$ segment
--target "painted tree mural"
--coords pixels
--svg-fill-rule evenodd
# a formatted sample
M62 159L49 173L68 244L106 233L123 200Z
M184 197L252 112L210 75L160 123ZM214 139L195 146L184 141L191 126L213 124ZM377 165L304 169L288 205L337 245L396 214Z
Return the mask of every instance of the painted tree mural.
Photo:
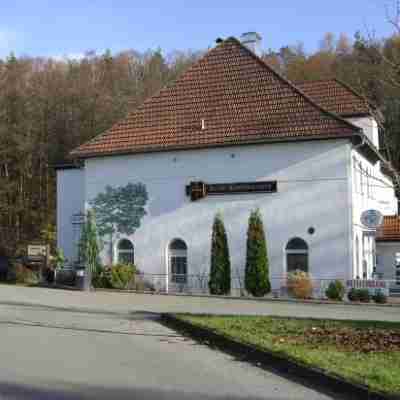
M116 234L132 235L140 226L142 218L147 214L145 208L148 198L147 190L145 185L141 183L129 183L125 186L114 187L107 185L104 192L98 194L90 203L96 217L96 221L99 234L102 238L108 236L110 239L110 255L113 259L113 243Z

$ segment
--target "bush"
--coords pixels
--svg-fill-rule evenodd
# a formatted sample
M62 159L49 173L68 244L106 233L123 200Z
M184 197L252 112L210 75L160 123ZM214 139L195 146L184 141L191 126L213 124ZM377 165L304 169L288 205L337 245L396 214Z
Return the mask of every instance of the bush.
M116 264L111 267L107 267L97 271L92 278L92 285L96 288L128 289L132 288L134 284L135 280L135 275L137 272L136 267L132 265L122 264Z
M258 209L251 213L249 220L249 224L247 234L247 247L245 273L245 287L248 293L256 297L261 297L270 292L271 288L269 277L269 266L265 234L261 215Z
M349 301L358 301L360 300L359 295L359 290L354 288L351 288L348 293L348 297Z
M95 288L103 288L110 289L112 288L107 269L98 269L92 276L92 286Z
M135 272L135 267L131 265L118 264L111 267L111 279L110 279L112 287L116 289L127 289L132 280L134 280Z
M342 301L345 293L345 288L342 282L338 280L334 280L336 281L330 283L326 291L325 292L326 297L331 300L340 301Z
M359 289L358 294L360 303L361 302L369 303L371 301L371 297L370 293L368 289Z
M38 284L40 280L39 277L39 273L31 269L26 267L22 264L18 263L12 263L12 266L9 272L9 281L15 283L21 284L34 285Z
M379 304L383 304L387 303L387 296L380 290L378 290L372 297L372 298L375 302L375 303Z
M221 215L217 214L214 220L212 231L211 250L211 261L209 287L210 293L214 295L224 295L229 294L231 287L231 270L229 250L226 232Z
M311 280L309 274L303 271L297 270L296 271L289 273L287 279L287 285L289 293L296 298L301 299L308 299L312 298L313 290L313 285Z
M371 297L370 293L368 289L358 289L352 288L348 293L348 299L351 301L358 301L362 302L369 303L371 299Z

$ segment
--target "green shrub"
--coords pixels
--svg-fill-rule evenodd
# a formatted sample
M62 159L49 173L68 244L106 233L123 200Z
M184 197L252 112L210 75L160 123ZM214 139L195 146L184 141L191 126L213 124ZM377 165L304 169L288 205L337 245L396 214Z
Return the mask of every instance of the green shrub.
M100 269L95 272L92 276L92 286L95 288L103 288L110 289L112 288L108 273L107 272L105 268L104 269Z
M54 265L54 267L57 269L62 269L65 263L65 258L63 250L64 249L58 248L56 249L56 253L53 259Z
M92 276L92 284L94 288L115 289L136 289L136 286L141 287L140 278L136 283L136 277L139 272L135 266L130 264L117 264L112 266L108 266L97 270Z
M136 271L136 267L132 265L120 264L116 264L111 267L108 274L108 278L112 288L117 289L128 289L128 286L133 283Z
M330 283L326 291L325 292L326 297L331 300L340 301L342 301L345 293L345 288L342 282L338 280L334 280L336 281Z
M372 297L372 298L375 302L375 303L379 304L383 304L387 303L387 296L380 290L378 290Z
M247 247L245 273L245 287L247 292L256 297L261 297L270 292L271 288L269 277L269 266L265 234L261 215L259 210L257 209L250 214L247 235Z
M294 297L300 299L308 299L312 298L313 290L313 284L311 279L308 273L303 271L297 270L296 271L289 273L287 279L287 285L289 293Z
M359 290L354 288L351 288L348 293L348 297L349 301L359 301L360 299L359 294Z
M34 285L39 283L39 273L30 269L19 263L13 263L12 267L12 271L10 271L10 275L13 278L9 281L20 284Z
M224 295L229 294L231 287L231 270L229 250L226 232L222 218L218 213L215 217L212 230L211 249L211 261L209 287L210 293L214 295Z
M359 289L358 294L360 302L370 303L369 302L371 301L371 297L370 293L368 289Z
M371 299L371 297L370 293L368 289L358 289L352 288L348 293L348 297L350 301L358 301L362 302L369 303Z

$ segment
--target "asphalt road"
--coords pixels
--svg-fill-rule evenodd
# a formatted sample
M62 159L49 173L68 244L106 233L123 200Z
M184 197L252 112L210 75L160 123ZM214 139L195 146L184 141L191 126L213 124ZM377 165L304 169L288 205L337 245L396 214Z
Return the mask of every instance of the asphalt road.
M345 305L307 304L270 301L235 300L203 297L173 296L142 294L126 294L103 292L86 293L84 292L37 288L19 287L7 285L0 285L0 304L16 305L21 304L32 304L69 310L82 309L94 312L117 312L123 314L142 311L156 313L171 312L262 315L289 316L341 319L376 320L400 322L400 304L394 307L366 305Z
M284 377L237 360L228 355L187 339L158 322L160 312L180 312L230 314L249 314L348 319L400 321L400 307L390 307L304 304L295 303L170 296L108 293L104 292L89 293L0 285L0 400L19 399L37 400L108 399L228 399L232 400L247 399L287 400L306 399L334 399L334 395L321 392Z
M187 339L168 328L158 323L158 315L153 313L133 312L129 314L119 314L94 312L62 311L43 306L2 305L0 307L0 399L48 400L101 399L177 399L228 399L232 400L247 399L287 400L306 399L333 399L333 397L238 360Z

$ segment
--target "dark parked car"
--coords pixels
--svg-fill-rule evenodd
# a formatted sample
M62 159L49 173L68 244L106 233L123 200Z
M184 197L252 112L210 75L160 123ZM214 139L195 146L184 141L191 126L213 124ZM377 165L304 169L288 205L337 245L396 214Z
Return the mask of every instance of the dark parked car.
M9 257L2 255L0 255L0 281L6 281L8 276L8 272L10 267L10 261Z

